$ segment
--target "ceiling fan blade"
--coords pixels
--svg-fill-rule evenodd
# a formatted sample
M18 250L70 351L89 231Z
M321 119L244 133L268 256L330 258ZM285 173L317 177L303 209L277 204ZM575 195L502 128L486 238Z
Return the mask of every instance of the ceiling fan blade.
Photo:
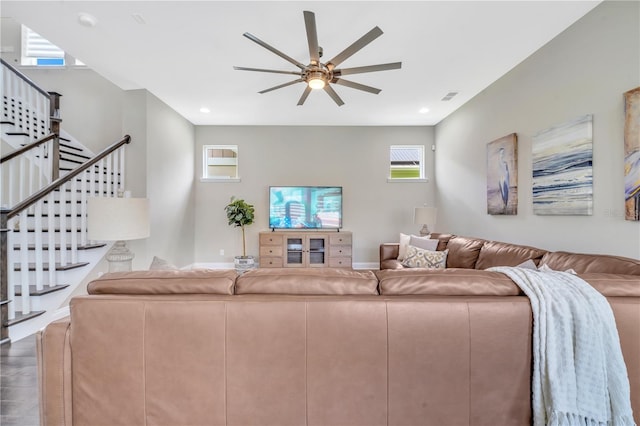
M383 71L387 70L400 69L402 64L401 62L397 62L393 63L390 63L358 67L339 69L334 70L334 75L345 75L363 73L372 72Z
M381 89L379 89L369 86L346 80L339 78L332 80L332 83L338 84L344 86L364 91L371 93L376 94L380 93Z
M319 64L320 60L319 53L319 48L317 36L317 31L315 17L315 13L308 11L304 11L304 17L306 30L309 49L311 63L315 65Z
M302 72L290 71L275 70L265 69L253 68L243 67L233 66L234 70L255 71L259 72L276 73L283 74L302 75Z
M334 101L338 106L342 106L344 103L342 100L329 84L328 84L324 86L324 91L329 94L329 95Z
M302 79L297 79L292 81L276 86L263 90L259 92L258 93L262 94L291 85L297 83L305 81Z
M334 68L378 37L383 34L382 30L376 26L371 30L328 62L327 61L327 65L330 69Z
M270 51L281 57L286 60L295 65L301 69L305 69L305 65L304 65L292 58L275 48L264 42L253 35L247 32L242 35Z
M307 84L307 86L304 91L297 104L298 106L302 106L306 100L312 89Z

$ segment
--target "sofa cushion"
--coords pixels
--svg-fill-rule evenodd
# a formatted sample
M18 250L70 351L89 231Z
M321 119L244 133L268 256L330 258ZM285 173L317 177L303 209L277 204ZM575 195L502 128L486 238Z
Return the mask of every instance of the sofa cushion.
M485 269L497 266L516 266L528 260L532 260L537 265L542 257L546 252L546 250L525 246L493 241L486 241L482 247L475 265L475 269Z
M375 272L380 284L380 295L410 295L485 296L511 296L523 294L517 285L505 275L495 272L471 269L445 269L441 270L409 269L402 270L381 270Z
M139 271L107 273L89 283L86 290L90 294L125 294L146 295L169 294L222 294L229 295L233 294L233 288L237 273L233 270L153 270L151 271Z
M235 289L236 294L286 294L309 295L377 295L378 280L372 271L357 271L333 268L263 268L248 271L237 277Z
M447 246L449 253L447 257L447 268L461 268L474 269L480 251L486 240L458 236L454 236L448 241Z
M424 249L410 245L409 244L406 256L402 264L403 266L411 268L422 268L441 269L445 269L448 250L442 251L437 251Z
M572 253L559 251L557 252L548 252L542 258L539 266L546 265L554 270L565 270L572 269L579 274L583 273L592 272L632 275L640 275L640 261L633 259L619 256L588 254Z
M611 297L640 297L640 278L636 275L611 274L607 273L582 273L577 275L587 282L604 296Z

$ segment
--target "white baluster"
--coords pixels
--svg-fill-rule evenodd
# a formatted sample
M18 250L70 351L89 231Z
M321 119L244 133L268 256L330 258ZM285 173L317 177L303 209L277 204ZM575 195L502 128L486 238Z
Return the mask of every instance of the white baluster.
M16 307L15 298L15 286L17 282L19 282L16 276L15 265L17 261L16 258L16 254L14 247L17 243L19 235L11 231L8 234L7 261L8 271L8 299L10 302L8 305L8 319L14 319ZM15 219L10 219L8 222L8 228L11 230L15 229Z
M54 193L52 192L47 195L47 229L51 230L55 228L55 200ZM49 249L48 254L48 261L49 265L55 265L56 261L56 253L55 246L56 248L55 233L53 232L47 232L48 240ZM56 269L50 267L48 271L48 278L49 286L54 286L56 283Z
M19 180L20 178L19 185L18 198L15 203L25 199L27 196L26 192L27 192L26 186L27 182L27 176L26 172L27 168L26 160L25 156L20 156L19 163Z
M113 179L112 172L112 156L111 154L106 157L106 197L110 197L114 196L112 192L113 187L112 186Z
M34 210L34 251L35 273L35 285L38 290L43 290L43 255L42 210L42 201L38 201L35 205Z
M78 208L78 192L77 179L73 178L69 185L71 189L70 206L70 212L71 216L70 225L71 253L71 263L76 264L78 261L78 256L77 252L78 240L77 230L78 226L77 222Z
M9 182L8 187L8 196L7 200L8 206L12 206L16 204L16 195L15 186L13 183ZM9 171L9 176L16 176L16 161L12 159L9 163L8 167Z
M125 145L124 145L119 148L120 164L120 175L119 179L120 185L120 192L124 193L125 189Z
M113 184L112 188L114 196L115 197L119 196L118 195L118 191L120 190L119 185L119 171L120 167L119 160L119 156L117 152L115 152L111 154L112 160L113 178L112 180Z
M80 243L83 247L87 245L87 195L87 180L91 174L89 170L85 170L81 175L81 187L80 198L81 202L80 209L80 232L81 230L80 239Z
M104 193L104 188L103 184L104 180L104 159L101 159L98 163L98 188L99 196L105 196Z
M23 314L27 314L31 312L31 308L29 292L29 273L28 250L28 238L27 215L26 209L19 214L18 224L19 222L20 245L19 243L20 251L20 269L21 297L22 305L21 309Z
M60 257L60 266L67 266L67 248L66 215L68 211L66 201L66 190L67 184L63 184L59 189L59 201L58 205L59 221L59 237L60 251L59 249ZM50 232L54 232L51 229Z

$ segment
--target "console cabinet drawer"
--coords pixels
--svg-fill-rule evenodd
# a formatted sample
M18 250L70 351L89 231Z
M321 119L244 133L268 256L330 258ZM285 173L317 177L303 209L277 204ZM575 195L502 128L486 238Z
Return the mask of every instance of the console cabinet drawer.
M279 268L283 267L283 258L281 257L260 257L259 264L260 268Z
M282 245L276 246L265 245L260 247L260 257L267 257L271 256L280 257L283 255L283 249Z
M260 246L267 245L273 245L282 246L283 244L284 238L283 240L283 235L272 233L260 233L259 238Z
M352 255L352 247L350 246L332 246L331 245L330 250L331 257L351 257Z
M351 257L331 257L329 260L329 267L334 268L351 268L352 266L352 261Z
M351 233L343 232L338 232L340 233L336 233L330 234L329 239L329 244L333 246L334 245L346 245L351 246L352 244L352 235Z

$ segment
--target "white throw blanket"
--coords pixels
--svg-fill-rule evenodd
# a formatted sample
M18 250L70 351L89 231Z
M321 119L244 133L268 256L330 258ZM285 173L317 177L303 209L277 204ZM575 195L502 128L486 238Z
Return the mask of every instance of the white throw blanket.
M555 271L546 272L514 267L495 267L488 270L505 273L518 285L529 298L533 313L533 350L532 401L534 426L550 425L555 426L587 425L592 426L620 426L635 425L630 402L630 386L620 346L619 338L612 310L605 297L583 280L573 274Z

